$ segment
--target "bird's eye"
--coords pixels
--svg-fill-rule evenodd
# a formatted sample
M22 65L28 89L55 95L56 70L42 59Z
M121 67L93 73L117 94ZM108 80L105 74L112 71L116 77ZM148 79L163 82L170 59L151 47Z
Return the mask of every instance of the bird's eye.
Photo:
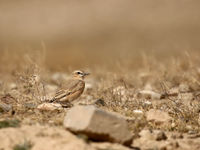
M76 72L79 74L81 74L81 72Z

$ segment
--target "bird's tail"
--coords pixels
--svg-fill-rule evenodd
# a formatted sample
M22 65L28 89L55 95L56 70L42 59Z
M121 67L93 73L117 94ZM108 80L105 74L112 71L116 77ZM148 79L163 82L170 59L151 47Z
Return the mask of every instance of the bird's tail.
M49 103L53 103L56 99L54 98L48 101L51 102Z

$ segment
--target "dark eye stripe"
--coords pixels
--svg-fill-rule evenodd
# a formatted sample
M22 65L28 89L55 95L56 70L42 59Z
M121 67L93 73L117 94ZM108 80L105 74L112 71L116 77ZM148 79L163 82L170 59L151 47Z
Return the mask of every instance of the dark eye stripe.
M84 74L81 72L77 72L77 74Z

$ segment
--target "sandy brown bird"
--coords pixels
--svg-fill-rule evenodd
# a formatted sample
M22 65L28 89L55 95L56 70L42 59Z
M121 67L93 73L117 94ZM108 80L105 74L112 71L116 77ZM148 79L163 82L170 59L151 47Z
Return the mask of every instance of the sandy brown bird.
M73 101L79 97L80 97L84 90L85 86L85 82L84 80L85 76L89 75L90 74L79 70L77 70L73 72L73 76L72 79L68 80L62 88L63 89L58 90L53 98L50 102L55 102L63 104L63 105L68 104Z

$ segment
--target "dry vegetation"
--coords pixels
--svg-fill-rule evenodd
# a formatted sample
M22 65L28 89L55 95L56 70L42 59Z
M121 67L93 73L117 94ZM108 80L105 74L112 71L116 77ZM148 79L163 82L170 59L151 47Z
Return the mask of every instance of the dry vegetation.
M87 104L95 104L96 106L109 111L117 112L127 117L129 121L129 127L136 136L142 129L149 129L153 130L157 129L161 129L166 132L192 133L196 134L200 134L200 123L199 119L200 103L199 99L200 83L199 84L200 77L198 52L185 52L177 58L172 57L164 61L160 61L152 55L150 57L143 54L140 56L140 61L124 60L120 60L110 65L105 66L95 65L90 65L88 69L93 73L86 81L88 83L88 87L82 96L76 103ZM15 61L13 67L8 67L2 66L1 77L1 91L0 96L2 102L12 105L12 110L8 111L1 110L1 120L7 120L7 122L4 121L0 122L1 127L9 126L18 127L14 125L20 121L20 125L32 125L40 123L45 125L62 127L62 123L66 110L50 111L46 111L42 112L37 110L37 106L45 100L55 89L54 87L59 88L60 84L63 84L74 68L72 67L62 72L58 72L55 70L50 70L48 66L45 66L43 58L43 51L36 51L32 52L28 52L20 53L21 61ZM145 113L152 108L162 110L168 112L172 118L171 123L167 123L163 125L153 123L146 120ZM145 89L149 89L163 95L163 99L159 100L148 98L138 97L138 92ZM139 110L144 113L135 113L135 110ZM170 92L175 90L175 94L170 95ZM20 57L14 54L13 58ZM3 62L11 60L2 59ZM11 119L12 123L9 123L9 119ZM134 64L137 63L138 67Z
M91 72L91 76L86 81L86 88L82 96L76 101L74 105L78 104L87 105L91 104L108 111L118 112L127 118L131 130L134 134L135 140L139 139L139 132L145 129L149 129L152 131L161 130L165 132L168 137L172 134L179 134L184 135L184 146L171 144L173 149L190 149L185 147L192 145L186 137L193 136L193 140L199 137L200 133L200 62L199 27L200 23L199 18L199 0L190 1L186 0L181 1L155 0L144 1L138 0L134 1L128 0L127 3L114 0L101 2L99 1L74 1L72 0L55 2L51 0L45 1L38 0L31 2L22 0L18 1L0 1L0 21L0 130L7 127L16 128L29 126L28 129L38 125L46 126L52 130L62 128L63 119L68 109L62 109L54 111L38 111L37 106L47 100L55 90L65 83L73 70L78 69L82 69ZM158 124L154 122L148 121L146 114L150 109L157 109L169 113L172 121L162 124ZM22 139L24 140L17 144L12 148L16 150L34 148L34 143L30 140ZM139 93L144 90L152 91L161 96L162 98L143 97ZM147 142L147 149L152 149L151 144ZM199 149L200 145L197 141L197 147L191 147L194 149Z

